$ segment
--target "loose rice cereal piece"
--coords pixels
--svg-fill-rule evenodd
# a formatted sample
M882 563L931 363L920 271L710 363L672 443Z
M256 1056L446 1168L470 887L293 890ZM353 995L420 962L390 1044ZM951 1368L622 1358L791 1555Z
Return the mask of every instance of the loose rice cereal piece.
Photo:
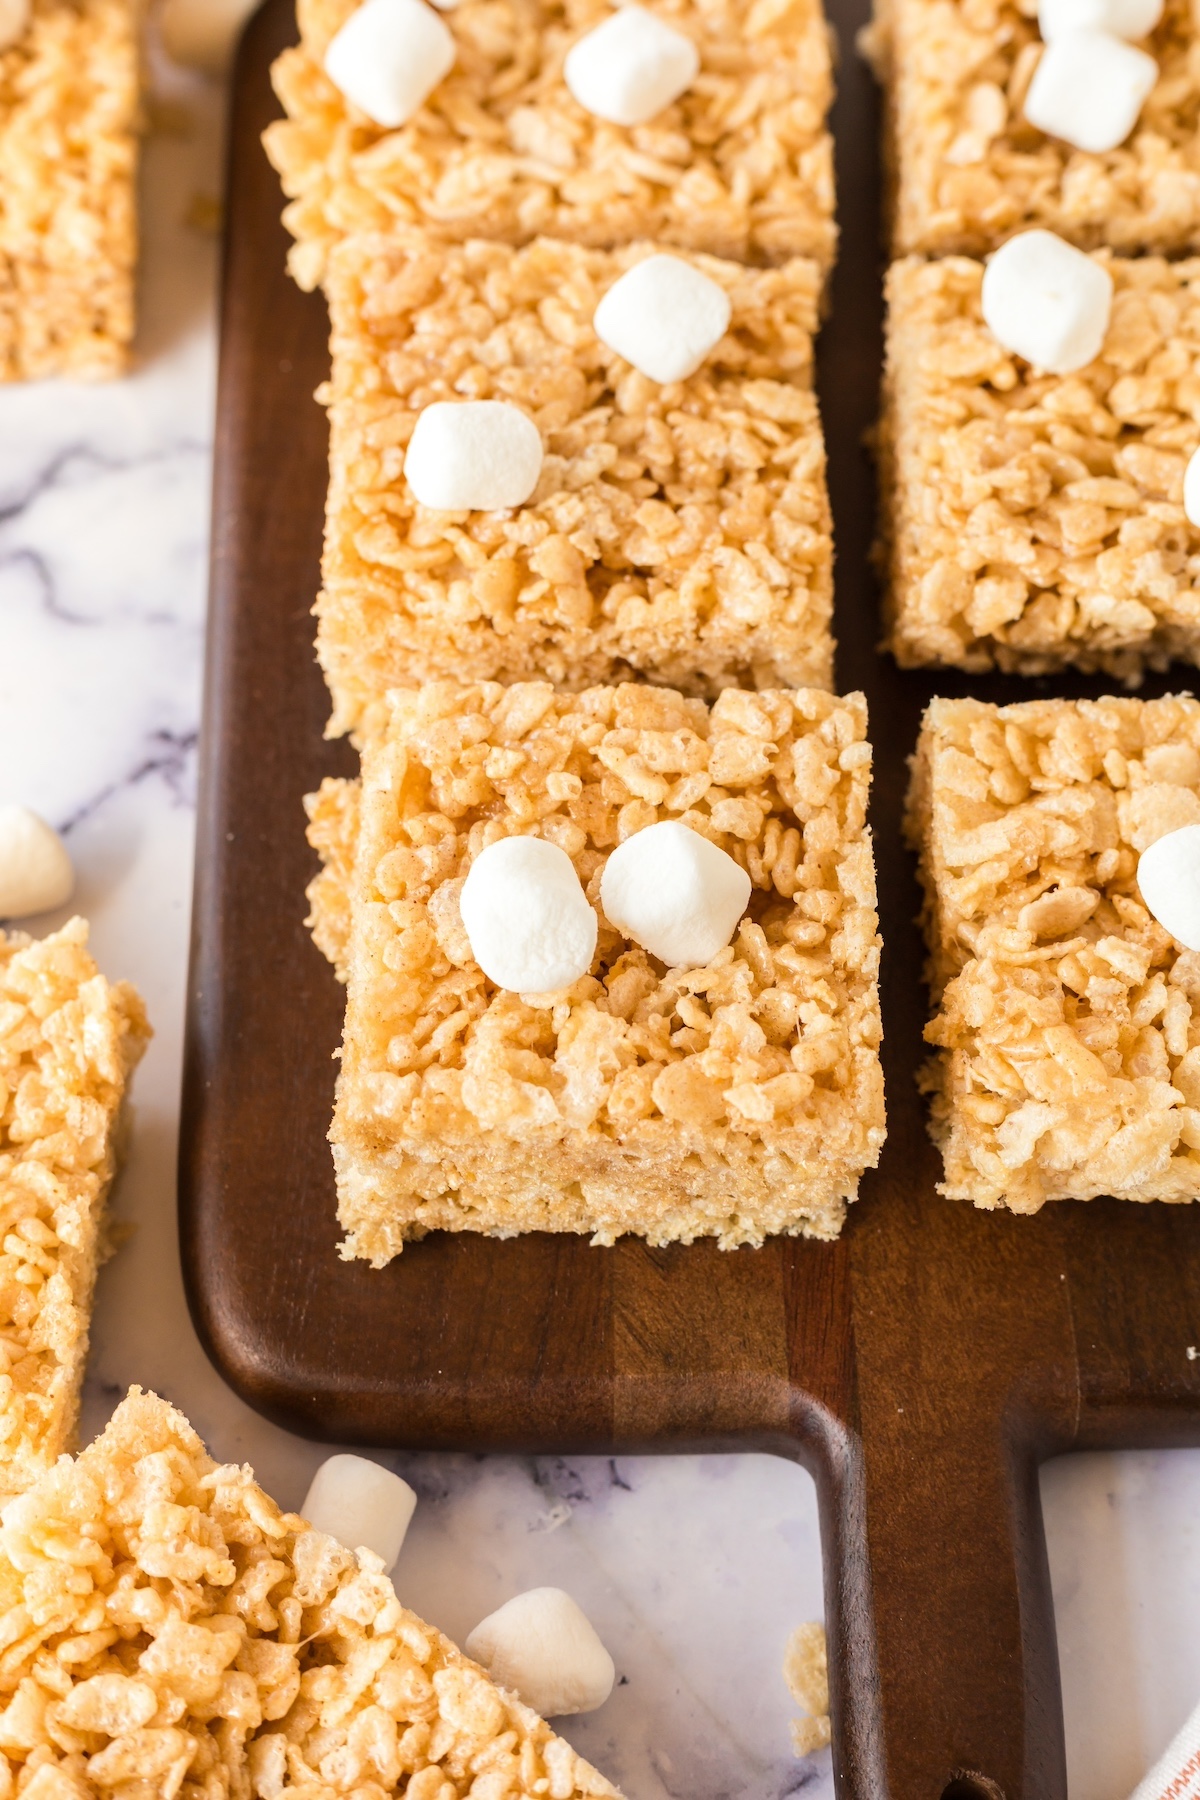
M892 235L894 253L983 254L1023 228L1042 225L1086 248L1173 252L1200 247L1200 102L1196 30L1189 0L1167 0L1160 23L1142 45L1159 63L1159 77L1128 140L1108 153L1086 153L1035 129L1024 117L1024 99L1042 50L1034 0L876 0L876 19L868 45L886 91L885 149L893 196Z
M1036 674L1071 666L1108 673L1135 686L1146 668L1163 668L1173 659L1200 662L1200 531L1188 522L1183 505L1184 468L1200 441L1200 262L1110 258L1096 254L1116 283L1112 314L1101 355L1068 377L1040 374L1001 346L984 324L979 301L983 264L958 257L928 264L913 257L892 266L881 452L884 477L890 647L902 665L935 664Z
M0 933L0 1500L27 1487L67 1449L78 1409L97 1261L102 1255L104 1206L115 1169L117 1124L126 1086L149 1036L141 1000L128 983L110 984L99 974L87 949L87 926L77 919L42 941Z
M52 375L92 378L119 375L126 367L134 323L134 278L137 244L135 183L139 118L139 60L140 0L34 0L32 21L22 35L0 55L0 381L26 380Z
M347 946L335 872L347 866L347 846L334 847L338 821L354 830L354 806L338 807L328 783L317 807L314 839L327 858L326 876L311 889L319 941L340 945L350 983L332 1140L347 1254L381 1266L428 1230L589 1232L600 1244L633 1232L656 1244L715 1235L726 1248L781 1232L836 1237L863 1170L875 1165L884 1136L874 866L865 818L871 757L862 695L727 690L711 708L667 689L628 684L569 696L544 684L429 684L419 692L393 692L368 723ZM702 968L668 969L603 919L593 971L547 1002L496 989L472 959L457 900L470 863L488 843L522 832L562 846L596 909L607 853L632 833L665 818L679 819L726 850L750 873L753 897L733 942Z
M0 1582L7 1642L0 1668L0 1771L15 1791L49 1800L131 1794L202 1800L297 1793L321 1800L352 1794L362 1800L460 1800L519 1793L561 1800L618 1793L536 1715L401 1604L378 1556L355 1553L273 1505L246 1466L214 1464L185 1418L156 1397L133 1388L101 1437L76 1459L65 1458L7 1510L0 1532Z
M440 246L418 231L399 227L387 236L350 240L333 257L328 288L333 321L331 469L318 648L334 697L333 732L357 728L366 707L390 688L436 678L519 680L541 675L574 688L635 673L707 694L729 685L830 685L832 676L832 546L823 440L811 376L819 274L810 261L759 271L699 256L693 260L732 298L732 326L694 376L662 387L636 371L596 336L591 319L602 293L654 247L640 244L612 254L543 240L517 252L489 241ZM448 513L419 506L403 475L404 451L423 405L462 398L511 400L535 419L546 447L541 477L530 502L509 511Z
M399 130L385 132L347 104L321 69L325 49L358 0L299 0L300 47L283 52L273 78L289 118L269 127L264 142L291 201L283 217L296 239L288 266L306 290L322 280L329 250L343 234L412 223L453 241L488 236L518 245L543 234L602 247L644 238L736 259L773 262L804 254L829 267L835 244L832 144L825 122L832 95L830 40L819 0L654 0L653 12L697 42L703 60L699 77L677 101L644 126L627 129L593 117L570 95L561 73L570 46L611 14L607 0L463 0L445 17L457 41L458 61L418 114Z
M1200 820L1200 704L1186 696L1156 700L1038 701L998 708L975 700L934 700L926 713L914 765L907 829L921 857L930 981L937 1010L925 1036L939 1051L923 1075L932 1099L931 1131L945 1158L943 1194L984 1207L1034 1213L1048 1200L1109 1195L1132 1200L1190 1201L1200 1194L1200 955L1183 949L1147 912L1136 883L1140 853L1168 831Z

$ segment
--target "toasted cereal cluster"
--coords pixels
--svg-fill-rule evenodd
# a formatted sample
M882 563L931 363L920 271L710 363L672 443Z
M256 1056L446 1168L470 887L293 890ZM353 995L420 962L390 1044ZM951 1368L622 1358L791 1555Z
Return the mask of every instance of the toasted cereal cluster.
M617 1793L533 1712L402 1606L377 1557L350 1551L273 1505L245 1466L215 1465L182 1415L134 1387L101 1437L75 1460L64 1459L6 1511L0 1533L0 1577L6 1644L0 1672L0 1776L5 1790L38 1800L86 1800L86 1796L232 1800L278 1797L433 1800L499 1800L517 1794L560 1800Z
M796 1627L788 1641L783 1665L785 1681L791 1696L804 1710L803 1716L791 1722L790 1732L796 1756L806 1756L829 1745L832 1737L826 1635L824 1628L819 1622L812 1621Z
M832 550L823 440L811 378L819 274L808 260L762 271L698 256L695 263L730 293L734 316L726 336L689 380L662 386L641 375L597 338L591 320L602 293L651 246L604 252L542 240L520 251L485 241L446 247L409 228L349 242L333 258L328 286L333 322L331 473L318 650L334 694L333 731L357 728L367 705L392 687L439 677L514 680L542 675L574 688L635 673L707 694L729 685L830 685L832 670ZM404 452L422 406L462 398L512 400L537 421L546 451L540 482L530 502L511 511L451 513L418 506L403 477Z
M1031 127L1023 116L1026 93L1042 51L1034 0L878 0L871 48L887 94L886 146L893 188L892 238L895 252L983 254L1017 231L1039 225L1088 248L1104 244L1127 251L1200 249L1200 79L1195 25L1190 0L1166 0L1161 22L1143 46L1159 62L1160 76L1129 139L1104 155L1080 151Z
M275 86L289 118L269 127L264 143L292 201L283 217L296 238L289 266L303 288L322 280L328 251L343 234L415 223L444 238L490 237L523 244L541 233L600 246L649 237L694 250L761 262L809 255L828 267L834 250L832 146L824 123L832 95L830 43L819 0L654 0L653 11L696 40L704 66L692 87L648 124L628 130L593 117L574 100L562 79L563 58L572 44L609 15L608 0L463 0L446 17L457 43L457 63L416 116L400 130L384 131L347 104L322 70L323 52L359 0L298 0L301 45L284 53L274 67Z
M0 52L0 380L26 380L59 373L82 378L121 374L133 333L136 236L135 187L139 101L140 0L33 0L32 22L12 46Z
M1101 356L1068 377L1039 374L1002 347L981 319L982 264L958 257L932 263L907 258L889 271L888 353L881 449L890 516L887 529L890 645L902 665L950 664L975 672L992 667L1033 675L1071 665L1138 683L1145 668L1164 668L1172 658L1200 662L1200 533L1185 517L1182 489L1185 466L1200 437L1200 262L1099 257L1116 283L1111 322Z
M1048 1200L1112 1195L1133 1200L1191 1201L1200 1191L1200 955L1183 949L1145 909L1135 880L1139 854L1165 833L1200 821L1200 703L1186 698L1034 701L1000 708L972 700L934 700L926 715L914 764L908 829L919 850L936 1015L925 1036L939 1051L925 1078L933 1097L932 1132L945 1160L944 1195L1034 1213Z
M884 1134L874 867L865 817L871 764L863 696L727 690L711 708L668 690L631 684L568 696L543 683L463 687L448 683L390 695L365 732L361 809L347 945L333 859L311 893L322 941L342 955L350 986L333 1140L346 1253L382 1265L428 1229L583 1231L606 1243L629 1231L659 1243L711 1234L728 1247L780 1231L834 1237L864 1168L875 1165ZM753 899L732 943L705 967L669 969L601 921L592 972L549 1000L530 1000L492 985L472 957L457 902L469 864L487 844L515 833L543 837L567 851L594 906L608 852L633 833L666 817L682 820L732 855L751 875ZM311 803L315 841L326 853L353 814L340 784L328 782Z
M87 926L79 918L40 942L0 933L0 1499L26 1487L66 1449L75 1423L107 1190L114 1174L116 1128L127 1081L147 1042L148 1030L141 1002L128 983L111 985L98 973L87 948Z

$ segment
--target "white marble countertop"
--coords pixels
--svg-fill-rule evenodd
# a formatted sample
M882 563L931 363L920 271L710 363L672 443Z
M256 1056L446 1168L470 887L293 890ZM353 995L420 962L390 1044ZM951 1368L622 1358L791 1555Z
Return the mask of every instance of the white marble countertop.
M133 1140L117 1203L134 1234L101 1276L83 1420L90 1435L131 1382L155 1388L184 1408L219 1457L251 1461L283 1504L298 1504L323 1450L261 1421L226 1389L197 1344L185 1307L176 1251L174 1188L206 563L215 346L213 312L217 243L196 224L218 191L222 100L217 85L156 70L158 127L147 143L143 181L144 265L138 372L118 385L90 388L56 385L0 390L0 798L32 805L65 831L81 878L75 905L92 920L95 953L108 974L133 978L145 996L158 1035L136 1079ZM636 1800L771 1800L806 1789L815 1798L833 1794L828 1751L801 1762L791 1756L781 1658L791 1628L822 1613L815 1491L799 1467L765 1456L561 1460L429 1456L394 1459L422 1497L396 1576L404 1600L459 1638L505 1597L531 1584L562 1584L580 1599L615 1656L621 1685L600 1713L566 1723L566 1734ZM1049 1465L1042 1479L1059 1622L1072 1800L1123 1800L1200 1695L1200 1452L1081 1456Z

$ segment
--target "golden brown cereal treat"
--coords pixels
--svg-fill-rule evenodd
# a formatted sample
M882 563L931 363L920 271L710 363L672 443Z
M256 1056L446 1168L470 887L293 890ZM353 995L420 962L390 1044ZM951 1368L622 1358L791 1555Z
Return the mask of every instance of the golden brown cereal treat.
M1138 683L1145 668L1164 668L1171 659L1200 660L1200 534L1185 518L1182 495L1184 468L1200 441L1199 391L1193 365L1200 359L1200 263L1101 257L1116 282L1111 322L1101 357L1070 376L1040 375L1000 345L983 322L980 306L981 263L958 258L931 263L907 258L889 271L888 355L881 446L884 481L890 646L902 665L937 664L1037 674L1071 665Z
M366 734L359 833L351 893L347 1020L332 1137L347 1253L382 1265L428 1229L588 1231L600 1243L634 1232L657 1244L715 1235L726 1248L783 1232L833 1238L884 1138L874 865L865 818L871 758L863 696L727 690L712 708L669 690L630 684L566 696L545 683L464 687L444 683L390 695ZM474 959L457 908L464 877L479 851L505 835L538 835L564 849L594 905L608 853L632 833L663 819L679 819L730 853L751 875L753 898L732 942L705 967L668 969L602 920L593 970L550 1001L528 1001L489 982ZM339 825L354 819L328 783L314 804L314 838L329 858L327 879L310 890L322 942L340 941L326 915L346 852L329 853Z
M692 87L648 124L628 130L591 116L573 99L562 78L563 57L573 43L610 15L608 0L465 0L444 16L457 42L458 63L407 126L387 132L348 105L321 69L325 49L358 0L298 0L301 45L279 57L273 79L289 118L269 127L264 142L292 202L283 217L296 238L289 266L303 288L322 280L328 251L345 234L412 223L457 241L486 235L518 245L544 234L603 247L643 238L732 258L772 262L803 254L829 266L835 245L832 145L824 123L832 97L830 39L818 0L652 0L653 11L698 42L703 69Z
M367 706L390 688L436 678L521 680L542 675L574 688L635 673L705 694L729 685L831 685L832 549L823 439L811 380L819 275L807 260L761 271L702 257L690 259L731 294L732 327L693 377L663 387L641 375L596 337L591 320L600 297L650 246L609 253L541 240L518 253L498 244L436 245L420 232L399 228L388 237L351 240L334 257L329 285L333 330L331 473L318 650L334 695L333 731L354 729ZM449 513L418 506L403 474L404 450L423 405L463 398L512 400L536 420L546 449L541 478L531 501L511 511Z
M42 941L0 932L0 1324L0 1499L28 1486L67 1449L75 1425L97 1263L102 1251L104 1206L115 1167L117 1126L126 1086L150 1036L140 998L128 983L110 984L99 974L87 948L87 926L79 918Z
M878 0L870 50L886 90L885 142L893 195L892 234L895 253L984 253L1025 227L1044 226L1089 249L1104 244L1125 251L1200 249L1200 80L1196 73L1196 33L1189 0L1167 0L1160 24L1142 46L1159 62L1160 76L1129 139L1105 155L1082 152L1031 127L1024 118L1024 100L1043 47L1032 0Z
M31 23L11 47L0 52L0 380L21 380L53 375L94 378L120 374L126 366L134 322L134 275L137 245L135 185L138 129L140 0L34 0Z
M562 1800L617 1792L523 1703L499 1688L444 1637L402 1606L376 1555L349 1550L274 1505L245 1466L215 1464L186 1420L161 1400L134 1387L101 1436L75 1460L64 1459L8 1510L0 1534L0 1583L9 1638L0 1681L0 1769L35 1800L133 1794L195 1800L282 1794L447 1800L520 1793Z
M999 708L973 700L934 700L927 711L914 764L908 825L921 859L935 1016L925 1035L940 1051L924 1075L933 1098L931 1130L945 1161L944 1195L1034 1213L1048 1200L1109 1194L1133 1200L1190 1201L1200 1193L1200 955L1182 949L1143 906L1135 878L1139 854L1165 833L1200 820L1200 705L1189 697L1146 701L1112 698L1095 701L1046 700Z

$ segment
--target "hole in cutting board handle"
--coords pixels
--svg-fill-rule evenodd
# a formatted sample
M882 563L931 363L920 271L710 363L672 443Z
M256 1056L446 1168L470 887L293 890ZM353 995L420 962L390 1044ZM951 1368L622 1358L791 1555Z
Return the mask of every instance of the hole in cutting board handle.
M940 1800L1005 1800L1005 1795L999 1784L975 1771L961 1769L956 1770L942 1791Z

